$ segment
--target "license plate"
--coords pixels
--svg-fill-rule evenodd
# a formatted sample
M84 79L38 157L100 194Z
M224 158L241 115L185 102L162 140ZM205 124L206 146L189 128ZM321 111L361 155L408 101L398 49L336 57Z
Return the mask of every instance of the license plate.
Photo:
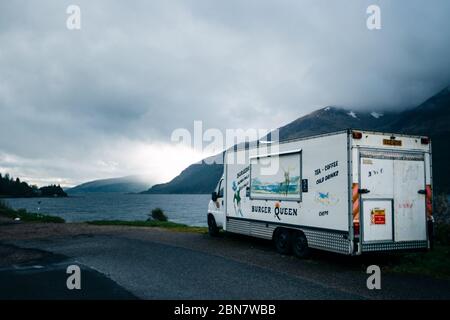
M400 140L384 139L383 140L383 145L396 146L402 146L402 141Z

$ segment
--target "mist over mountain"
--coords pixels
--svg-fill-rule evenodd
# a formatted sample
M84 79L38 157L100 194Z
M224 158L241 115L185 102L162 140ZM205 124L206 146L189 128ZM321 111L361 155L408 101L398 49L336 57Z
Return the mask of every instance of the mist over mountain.
M108 192L134 193L139 192L149 187L153 184L145 177L139 176L135 176L131 176L116 178L97 180L87 182L66 190L66 192L70 194L83 193Z
M399 112L371 111L354 111L344 107L328 106L301 117L279 129L279 140L293 139L318 134L333 132L350 128L379 131L394 133L402 133L428 136L432 138L433 160L433 170L434 188L439 192L450 192L450 173L447 165L450 161L450 151L448 147L450 139L450 87L447 87L414 108ZM207 193L212 192L223 172L223 165L219 164L209 165L203 162L191 165L182 172L175 178L167 183L156 185L143 193Z
M450 87L447 87L421 104L416 108L406 111L394 122L390 126L393 130L398 128L397 132L431 136L432 144L432 164L434 188L438 193L443 192L450 193L450 171L447 169L450 162L450 151L449 147L450 135Z

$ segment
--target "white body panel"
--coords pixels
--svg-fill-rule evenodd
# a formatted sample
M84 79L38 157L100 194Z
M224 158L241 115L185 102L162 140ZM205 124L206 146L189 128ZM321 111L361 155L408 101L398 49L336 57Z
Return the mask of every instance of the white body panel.
M208 213L213 215L216 222L216 224L219 228L223 228L224 224L225 217L224 212L224 200L222 199L218 199L218 201L214 201L210 200L208 206Z
M394 196L394 161L391 159L383 159L369 158L361 157L361 188L366 188L370 190L370 193L362 195L363 199L392 199Z
M271 149L258 153L258 149L243 150L235 152L228 152L226 159L226 216L269 222L325 228L335 230L349 231L348 186L348 163L347 134L342 134L323 137L312 140L307 140L279 145L279 153L301 150L301 170L297 167L297 172L301 172L301 180L308 180L308 192L301 192L301 201L291 200L285 200L284 195L268 195L266 199L252 198L246 194L250 185L250 179L260 175L253 172L254 168L249 171L250 158L259 155L266 155ZM231 164L233 159L245 158L246 162L242 164ZM279 205L279 213L275 214L275 205ZM280 158L280 168L285 165L281 156ZM235 182L237 189L232 189ZM242 153L248 153L245 157ZM240 199L239 204L236 198Z
M395 241L426 240L427 236L426 231L425 200L425 195L418 194L418 190L425 189L424 161L408 161L404 160L400 161L394 161L395 181L394 197L395 213Z

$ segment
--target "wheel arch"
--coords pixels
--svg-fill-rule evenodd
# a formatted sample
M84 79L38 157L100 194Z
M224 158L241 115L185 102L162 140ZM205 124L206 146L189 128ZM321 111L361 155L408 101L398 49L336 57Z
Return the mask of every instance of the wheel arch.
M273 230L272 235L272 240L274 240L276 233L283 229L286 230L287 230L292 233L297 232L299 232L303 234L308 241L308 238L306 234L302 229L291 227L282 226L278 226Z

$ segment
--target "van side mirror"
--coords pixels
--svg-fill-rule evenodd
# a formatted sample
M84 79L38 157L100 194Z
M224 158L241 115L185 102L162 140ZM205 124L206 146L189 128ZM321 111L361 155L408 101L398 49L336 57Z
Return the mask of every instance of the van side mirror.
M214 202L217 201L218 197L217 192L213 191L215 192L212 192L211 198L213 202L214 200Z

